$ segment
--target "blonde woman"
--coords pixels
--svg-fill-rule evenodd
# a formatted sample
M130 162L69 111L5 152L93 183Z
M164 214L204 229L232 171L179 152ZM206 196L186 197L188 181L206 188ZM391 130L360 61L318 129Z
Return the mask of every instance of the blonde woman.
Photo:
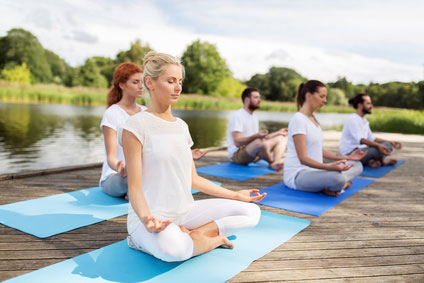
M226 238L238 229L255 226L260 219L260 210L258 206L248 202L256 202L264 198L266 194L259 194L257 190L243 190L234 192L218 186L199 176L196 172L190 149L193 143L186 122L172 115L171 108L178 100L181 93L184 74L184 69L179 60L172 56L161 53L149 52L146 56L144 62L143 82L152 103L147 110L129 118L122 131L122 141L127 168L130 204L127 223L129 236L127 241L131 247L141 250L167 262L182 261L207 252L217 247L232 248L234 244ZM191 187L219 198L194 201L191 192Z

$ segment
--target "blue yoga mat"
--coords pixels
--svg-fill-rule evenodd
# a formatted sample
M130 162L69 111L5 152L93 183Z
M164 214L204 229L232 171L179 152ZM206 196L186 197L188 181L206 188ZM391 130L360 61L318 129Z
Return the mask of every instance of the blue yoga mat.
M0 206L0 223L10 227L35 236L40 238L44 238L69 231L78 228L97 223L105 220L124 215L128 213L128 201L122 198L111 197L102 192L100 187L91 188L35 199L23 201L19 202ZM192 194L198 193L199 191L192 189ZM217 184L221 186L221 182L211 181Z
M194 194L201 192L195 189L191 188L191 193ZM215 181L210 181L218 185L219 186L223 185L222 184L222 183Z
M264 189L260 190L261 193L266 192L267 196L261 201L258 204L281 209L315 216L319 216L370 184L375 181L370 179L355 178L352 180L353 184L338 197L330 196L320 193L313 193L296 190L288 188L284 183L277 184Z
M85 226L123 215L128 214L128 201L122 198L111 197L105 194L100 187L95 187L86 189L29 200L4 205L0 206L0 223L40 238L44 238Z
M380 178L387 174L396 168L401 165L405 162L404 160L400 160L394 165L390 165L382 166L378 168L372 168L368 166L364 166L364 168L361 174L361 176L365 177Z
M210 252L183 262L171 263L166 263L140 251L134 250L128 247L126 241L122 241L91 252L32 272L6 281L10 283L31 282L65 282L69 283L76 282L192 282L224 282L248 267L252 261L268 253L289 239L309 225L309 221L293 217L262 211L262 218L256 227L242 230L234 236L228 237L233 241L235 246L233 250L218 248Z
M260 176L274 172L275 170L268 168L268 163L264 161L260 161L256 163L251 163L247 165L240 165L230 162L207 166L198 168L196 172L200 173L213 176L242 181Z

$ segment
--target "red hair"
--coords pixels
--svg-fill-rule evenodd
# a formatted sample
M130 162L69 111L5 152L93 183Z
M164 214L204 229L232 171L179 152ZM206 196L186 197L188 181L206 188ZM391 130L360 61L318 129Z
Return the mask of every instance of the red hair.
M118 65L114 70L112 86L107 95L107 106L109 107L114 104L118 103L122 98L122 90L119 85L122 83L126 83L130 77L134 74L143 72L141 68L137 65L129 62L125 62Z

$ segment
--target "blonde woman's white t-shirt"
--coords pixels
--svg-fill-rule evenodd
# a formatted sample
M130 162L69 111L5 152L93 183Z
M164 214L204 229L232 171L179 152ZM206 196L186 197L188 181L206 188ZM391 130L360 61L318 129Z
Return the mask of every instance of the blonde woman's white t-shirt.
M118 128L126 122L130 116L125 110L116 104L114 104L107 108L104 113L100 124L100 128L103 132L103 126L106 126L118 132ZM107 156L106 147L104 141L104 137L103 135L104 153L105 158L103 163L101 177L99 183L99 187L102 181L106 180L111 174L118 173L109 167L107 160ZM122 147L118 141L118 134L117 136L117 141L116 156L118 160L123 160L125 165L124 155ZM145 111L147 108L144 106L137 104L141 111Z
M142 190L151 214L156 217L163 220L175 220L187 214L194 202L191 192L192 178L192 165L193 161L190 147L194 144L193 143L187 124L179 118L172 122L164 120L148 112L141 112L129 118L125 124L119 132L119 139L121 142L122 130L124 129L134 134L143 146L142 155ZM130 203L129 207L127 224L129 234L134 230L141 222Z
M302 134L306 136L306 153L309 158L322 163L323 161L323 133L321 128L315 124L305 115L303 113L297 112L292 118L289 123L288 130L288 143L286 157L284 167L284 183L291 188L296 189L295 183L295 179L300 170L305 169L314 169L301 163L297 154L293 139L293 135Z

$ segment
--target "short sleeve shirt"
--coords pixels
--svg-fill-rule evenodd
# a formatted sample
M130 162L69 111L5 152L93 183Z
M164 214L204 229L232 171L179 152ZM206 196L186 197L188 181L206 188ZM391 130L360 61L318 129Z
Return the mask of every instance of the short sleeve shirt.
M346 121L343 127L341 140L340 141L340 153L344 155L351 153L354 150L358 148L366 147L366 145L360 143L361 139L367 139L371 141L375 141L375 136L373 135L369 126L368 120L364 117L362 117L355 113L352 113Z
M296 189L295 183L295 179L300 170L307 169L314 169L301 163L297 154L293 139L293 136L300 134L305 135L306 139L306 153L309 158L322 163L323 161L323 133L321 128L310 120L309 118L302 113L298 112L292 117L289 123L288 130L288 143L286 157L284 167L284 183L291 188Z
M130 116L126 111L116 104L114 104L107 108L103 115L100 125L100 128L103 132L103 127L106 126L116 131L117 132L119 127L123 125L127 120ZM99 184L100 186L102 181L106 180L106 178L112 174L117 173L117 172L110 168L107 161L107 154L105 144L104 147L104 155L105 157L102 168L102 172ZM125 164L124 156L122 148L117 139L116 156L118 160L123 160ZM145 111L147 108L144 106L137 104L141 111Z
M192 176L192 165L193 161L190 147L193 145L187 124L179 118L172 122L164 120L148 112L141 112L129 118L120 131L118 131L120 142L122 135L122 130L124 129L132 133L139 140L143 147L142 152L142 190L151 214L159 219L168 220L166 219L174 220L179 218L186 214L191 208L194 202L191 192ZM139 222L138 217L130 203L128 217L128 231L131 233Z
M229 120L229 124L227 134L228 157L229 157L230 161L233 155L239 148L234 144L234 140L232 134L234 132L240 132L242 135L242 137L247 137L257 133L259 130L259 121L257 117L254 113L250 114L243 108L242 108L233 113Z

